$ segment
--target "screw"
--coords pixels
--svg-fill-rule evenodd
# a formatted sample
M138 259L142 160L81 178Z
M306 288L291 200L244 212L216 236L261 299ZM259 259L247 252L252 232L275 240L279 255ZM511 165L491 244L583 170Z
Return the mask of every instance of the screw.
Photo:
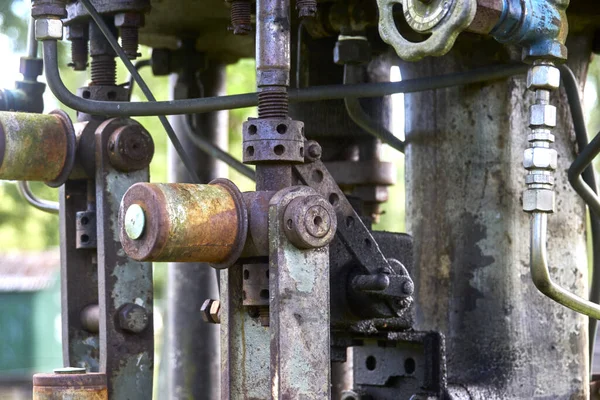
M118 313L118 323L120 328L131 333L140 333L147 328L149 321L149 317L145 308L136 304L128 303L121 307Z
M210 299L206 299L203 304L201 308L201 315L203 320L208 323L216 324L220 324L220 303L218 300Z
M231 29L235 35L245 35L249 34L252 30L251 21L251 4L249 0L235 0L231 2L231 8L230 12L231 18Z
M143 14L139 13L121 13L115 15L115 27L120 28L121 44L123 50L129 59L134 60L139 56L138 52L139 40L139 28L144 26L145 18Z
M109 157L111 164L120 171L127 172L144 169L149 165L152 159L154 151L154 144L152 138L142 126L138 125L127 125L117 129L110 137L108 143Z
M102 54L104 55L92 55L91 60L91 85L96 86L116 86L116 61L112 55Z
M296 0L296 9L298 10L298 14L300 18L315 18L317 11L317 0Z
M62 375L71 374L85 374L86 372L86 368L78 367L66 367L62 368L57 368L52 371L56 374Z
M145 228L145 214L143 208L138 204L132 204L126 211L124 224L126 233L130 239L135 240L140 238L144 232Z
M320 145L317 142L313 141L309 141L308 146L308 151L307 153L308 157L311 161L315 161L321 158L322 154L322 149Z

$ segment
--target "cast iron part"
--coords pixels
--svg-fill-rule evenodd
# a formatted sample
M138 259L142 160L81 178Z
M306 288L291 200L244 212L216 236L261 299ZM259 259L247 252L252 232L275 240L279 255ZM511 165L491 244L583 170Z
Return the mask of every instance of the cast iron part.
M109 140L108 145L109 157L112 165L120 171L127 172L143 169L149 166L154 154L154 144L152 138L148 132L139 124L135 124L126 125L114 131Z
M37 374L33 376L33 400L50 400L63 399L94 400L108 400L107 383L107 378L105 373L86 373L85 368L62 368L55 370L53 374Z
M322 196L314 195L316 196L299 197L291 201L285 210L284 217L284 231L288 239L296 246L302 249L306 249L322 247L330 243L337 229L337 219L333 207Z
M121 307L118 312L118 324L119 328L130 333L138 334L144 331L147 327L149 323L149 317L145 308L139 305L132 303L128 303Z
M252 31L251 18L251 4L250 0L234 0L230 2L231 29L234 35L248 35Z
M97 246L96 219L96 211L87 211L76 212L76 232L77 230L76 245L76 249L95 249Z
M291 120L287 118L281 119L270 118L266 119L251 119L243 123L243 143L244 147L243 158L243 162L249 164L272 163L300 163L304 162L304 124L299 121Z

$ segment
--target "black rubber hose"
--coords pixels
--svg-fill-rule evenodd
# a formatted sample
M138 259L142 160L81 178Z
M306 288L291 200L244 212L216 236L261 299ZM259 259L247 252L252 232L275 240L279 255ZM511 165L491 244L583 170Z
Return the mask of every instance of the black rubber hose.
M82 112L110 116L147 116L188 114L201 113L256 106L258 102L257 93L169 101L123 102L95 101L78 97L69 91L61 80L58 64L56 41L44 41L44 57L46 80L53 93L59 101L69 107ZM527 72L527 66L520 64L504 64L473 70L469 72L394 82L380 83L367 83L351 85L327 85L298 89L289 89L289 96L290 102L305 102L325 100L342 99L346 97L376 97L398 93L409 93L437 89L505 78Z
M568 175L569 181L575 190L584 200L589 208L589 212L592 247L592 281L589 293L589 300L595 303L600 303L600 215L593 205L597 203L597 192L598 194L596 175L592 165L593 158L592 154L597 153L594 148L600 149L600 135L597 135L588 145L588 136L579 91L577 79L571 69L566 65L560 65L562 81L566 92L579 150L579 154L569 169ZM590 373L593 366L593 359L597 326L597 320L589 317L589 347Z

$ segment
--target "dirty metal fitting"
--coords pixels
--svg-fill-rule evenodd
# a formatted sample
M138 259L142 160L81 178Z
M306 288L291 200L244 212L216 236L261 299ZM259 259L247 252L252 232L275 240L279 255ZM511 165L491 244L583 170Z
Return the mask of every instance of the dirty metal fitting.
M528 173L526 177L527 190L523 193L523 210L531 213L539 212L544 213L553 213L555 208L554 179L553 174L557 166L557 151L549 147L554 141L552 130L556 125L556 107L549 104L550 91L558 89L560 82L560 73L553 63L546 61L541 61L534 64L528 72L527 85L529 89L535 92L535 102L530 108L530 117L529 124L531 131L527 138L531 146L524 151L524 166Z
M212 299L208 299L204 301L200 311L203 321L208 323L215 324L220 324L220 308L221 308L219 300Z
M243 269L242 294L242 305L248 307L253 307L254 311L250 314L258 318L262 326L269 326L269 264L244 264Z
M569 4L569 0L505 0L500 20L490 33L495 39L502 43L517 44L523 46L522 60L530 63L536 60L563 61L567 60L567 50L565 43L568 32L568 23L566 15L566 10Z
M477 0L477 10L474 19L466 30L470 32L486 35L490 33L498 23L503 16L503 12L505 8L505 0Z
M68 65L76 71L85 71L87 67L89 52L88 44L89 36L89 28L87 24L73 24L66 27L66 37L71 43L71 63Z
M34 19L42 18L51 18L62 19L67 17L66 4L67 0L32 0L32 10L31 14Z
M106 375L103 373L86 373L85 368L64 368L55 370L53 374L35 374L33 377L33 400L108 400L107 383Z
M119 13L114 16L115 27L120 29L121 45L125 53L130 60L134 60L139 56L138 52L139 42L139 29L145 25L145 17L143 13L133 12L129 12L125 13Z
M231 29L234 35L245 35L249 34L252 30L251 19L251 2L248 0L233 0L230 4Z
M108 143L109 159L112 165L117 169L123 172L130 172L140 170L148 167L153 157L154 151L154 145L152 137L144 127L138 123L131 123L115 130L110 137Z
M75 161L76 139L73 126L68 116L63 111L55 111L48 115L26 113L0 112L0 179L11 180L44 181L50 186L57 187L65 182L73 167Z
M289 100L287 94L287 89L289 85L290 59L290 29L291 25L290 16L290 0L258 0L256 5L257 9L256 58L257 81L259 102L258 108L259 118L287 118Z
M289 119L273 119L275 118L263 119L251 119L243 123L243 162L249 164L274 163L304 163L304 125L302 122Z
M125 251L129 257L141 261L202 262L211 263L214 268L228 268L240 255L246 241L248 225L247 209L241 193L233 183L224 179L218 179L207 185L179 184L161 184L139 183L132 186L125 194L121 203L119 214L119 226L121 242Z
M293 199L286 208L284 215L284 231L288 239L297 247L303 249L308 249L322 247L330 243L336 233L337 227L337 220L334 208L326 199L319 195L300 197Z
M149 316L147 310L143 307L137 304L131 303L127 303L119 309L117 317L119 328L129 333L138 334L144 331L148 327L149 321Z
M98 333L99 331L100 310L99 305L95 304L87 306L81 311L80 316L81 324L85 330L91 333Z
M314 18L317 13L317 0L296 0L296 9L300 18Z
M99 28L95 23L89 23L89 34L90 46L89 50L91 58L91 81L90 86L116 86L116 68L115 53Z

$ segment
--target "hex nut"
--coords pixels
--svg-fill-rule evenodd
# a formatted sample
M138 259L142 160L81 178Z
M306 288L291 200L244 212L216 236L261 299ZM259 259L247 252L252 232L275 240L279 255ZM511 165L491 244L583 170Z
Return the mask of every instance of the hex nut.
M551 127L555 127L557 118L556 113L556 107L551 105L535 104L530 107L530 127L537 127L542 126Z
M359 64L368 62L371 58L371 48L369 43L366 39L360 38L355 39L346 39L337 41L334 48L334 62L339 65L350 64Z
M545 89L546 90L555 90L559 88L560 84L560 70L554 66L548 65L536 65L529 69L527 77L527 88L531 90Z
M114 18L115 27L119 28L122 27L143 27L145 23L145 18L144 14L140 13L117 13Z
M61 40L63 36L63 22L59 19L39 19L35 21L35 34L36 40Z
M523 197L523 210L526 212L543 212L550 213L554 212L555 206L555 195L554 191L546 189L529 189L524 192Z
M120 328L131 333L140 333L146 329L149 323L149 317L145 308L139 305L131 303L127 303L120 308L118 312L118 323Z
M529 170L534 169L550 170L552 171L556 170L557 166L557 152L555 149L536 147L526 149L524 153L524 159L523 164L525 168Z
M66 29L66 40L86 39L87 40L89 35L88 30L88 24L73 24L65 27Z
M204 322L216 324L220 323L220 303L218 300L210 299L206 299L203 304L201 308L201 316Z

